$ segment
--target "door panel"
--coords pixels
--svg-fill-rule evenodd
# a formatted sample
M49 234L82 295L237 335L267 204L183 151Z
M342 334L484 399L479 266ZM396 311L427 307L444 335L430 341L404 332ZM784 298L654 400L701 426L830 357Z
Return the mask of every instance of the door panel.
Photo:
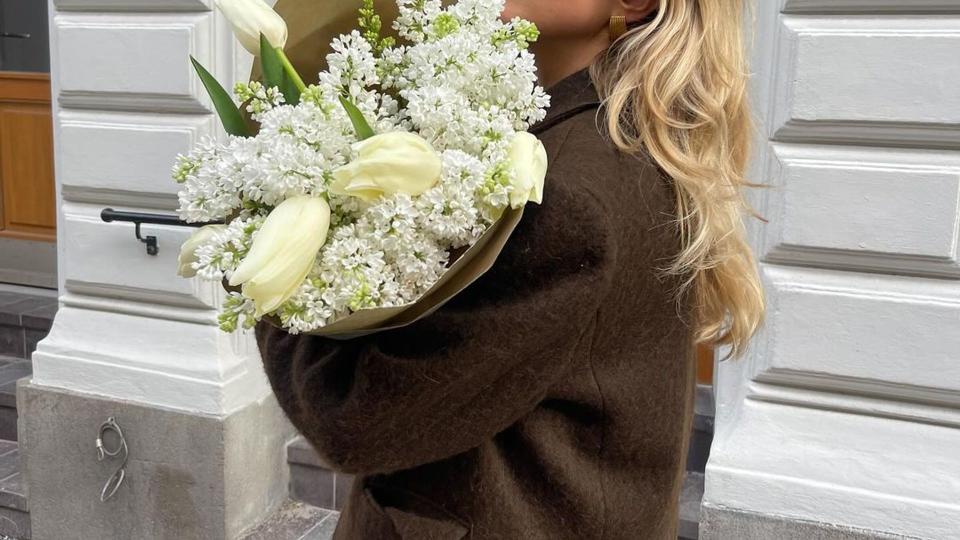
M52 123L49 93L49 77L44 74L26 74L0 73L0 236L33 240L54 241L56 223L53 166Z
M47 0L0 0L0 282L39 287L56 287L56 200L53 167L52 122L49 71L50 59Z

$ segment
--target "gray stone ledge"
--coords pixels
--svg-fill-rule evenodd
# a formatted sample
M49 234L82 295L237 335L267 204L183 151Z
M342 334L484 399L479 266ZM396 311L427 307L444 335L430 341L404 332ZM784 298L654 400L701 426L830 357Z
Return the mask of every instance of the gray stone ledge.
M757 513L703 503L701 507L700 540L898 540L923 540L922 538L841 526L826 523L803 520L778 515Z

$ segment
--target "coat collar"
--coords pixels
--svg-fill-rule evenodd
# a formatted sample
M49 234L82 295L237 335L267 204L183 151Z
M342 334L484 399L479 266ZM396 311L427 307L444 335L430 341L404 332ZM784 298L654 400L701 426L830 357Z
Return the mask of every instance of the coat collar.
M589 73L589 69L586 68L571 75L550 87L546 91L551 97L551 104L544 119L530 128L533 134L540 133L569 118L586 110L598 108L601 103Z

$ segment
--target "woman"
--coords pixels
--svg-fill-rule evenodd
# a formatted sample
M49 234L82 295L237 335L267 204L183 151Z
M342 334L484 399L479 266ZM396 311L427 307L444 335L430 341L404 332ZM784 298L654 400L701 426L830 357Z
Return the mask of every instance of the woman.
M532 130L544 141L552 161L542 206L531 206L492 270L438 312L406 328L346 341L290 335L265 323L257 326L257 337L270 381L289 418L334 469L358 476L334 538L343 539L601 539L676 538L677 508L692 414L695 342L727 345L739 355L762 320L763 297L752 255L744 239L742 186L749 139L739 0L563 0L508 0L505 17L521 16L537 23L543 34L536 50L542 81L554 99L547 118Z

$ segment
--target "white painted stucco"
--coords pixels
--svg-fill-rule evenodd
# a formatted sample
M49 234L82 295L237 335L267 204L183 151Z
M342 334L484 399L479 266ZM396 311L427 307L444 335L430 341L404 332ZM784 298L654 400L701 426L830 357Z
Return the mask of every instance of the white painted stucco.
M57 178L60 309L49 337L40 343L34 355L34 383L158 406L214 415L228 414L269 394L252 335L224 336L217 328L215 308L222 294L216 286L175 276L178 247L191 231L175 227L143 226L143 234L159 237L160 255L150 257L135 237L132 223L103 223L98 215L103 208L170 213L175 211L177 186L169 177L176 154L188 152L201 136L221 133L204 91L187 60L192 53L224 82L245 79L253 59L236 45L227 22L213 12L211 0L52 0L50 4L51 47Z
M753 71L756 112L760 123L753 177L773 187L753 194L755 205L771 222L751 226L768 296L769 319L745 360L719 365L716 439L706 473L705 505L938 539L960 536L960 258L958 251L960 210L960 3L955 0L765 0L758 3Z

